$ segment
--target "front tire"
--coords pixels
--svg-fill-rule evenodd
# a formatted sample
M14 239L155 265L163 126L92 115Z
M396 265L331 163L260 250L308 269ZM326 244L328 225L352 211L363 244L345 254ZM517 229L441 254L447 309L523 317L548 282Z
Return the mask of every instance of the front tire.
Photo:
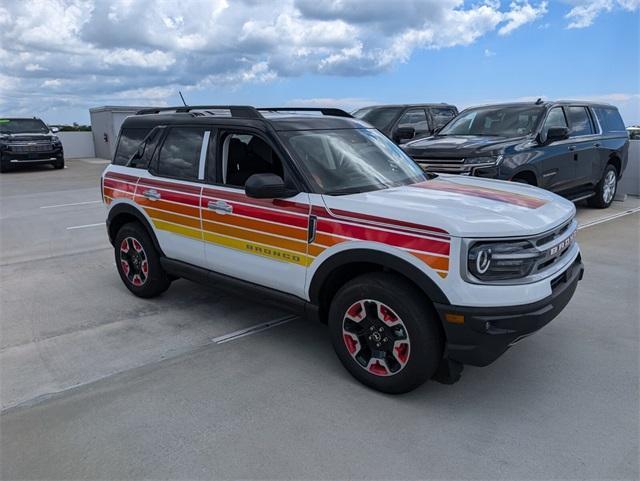
M345 284L334 297L329 312L329 328L332 344L342 364L354 377L367 386L382 392L396 394L409 392L422 384L434 375L442 358L443 348L443 338L436 313L422 292L402 277L394 274L381 272L362 275Z
M611 204L616 195L618 183L617 172L616 168L609 163L606 167L602 177L595 189L595 196L588 199L588 205L597 208L608 208Z
M115 258L117 269L124 284L132 293L139 297L146 298L156 297L166 291L171 284L171 280L160 264L160 256L145 228L138 223L126 223L118 232L115 238Z
M65 163L64 158L59 158L51 165L53 165L55 169L62 169L65 167Z

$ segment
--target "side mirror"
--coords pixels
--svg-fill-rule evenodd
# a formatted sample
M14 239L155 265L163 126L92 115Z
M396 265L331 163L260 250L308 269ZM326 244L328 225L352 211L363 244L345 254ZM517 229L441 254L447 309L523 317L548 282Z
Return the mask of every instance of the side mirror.
M57 127L51 127L50 130L53 133L57 133L61 130Z
M277 175L269 173L258 173L250 176L245 183L245 192L248 197L260 199L274 199L291 197L297 194L298 192L285 186L284 179Z
M548 129L546 137L546 143L549 143L557 141L566 140L569 136L569 129L565 127L553 127Z
M415 129L412 127L400 127L394 132L393 139L396 143L400 143L404 140L409 140L415 137Z

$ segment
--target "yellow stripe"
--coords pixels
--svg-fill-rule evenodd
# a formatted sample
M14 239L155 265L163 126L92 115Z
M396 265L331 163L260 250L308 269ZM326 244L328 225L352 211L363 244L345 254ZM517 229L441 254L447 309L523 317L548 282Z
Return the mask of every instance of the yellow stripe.
M188 237L197 239L202 241L202 234L200 230L180 225L175 224L158 219L152 218L154 225L159 229L169 231L181 235Z

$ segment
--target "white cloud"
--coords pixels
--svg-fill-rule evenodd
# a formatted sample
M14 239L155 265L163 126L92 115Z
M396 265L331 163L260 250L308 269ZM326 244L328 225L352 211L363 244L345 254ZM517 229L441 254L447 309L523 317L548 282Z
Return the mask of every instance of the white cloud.
M493 51L489 49L485 49L484 52L484 56L487 57L492 57L496 55L497 54Z
M446 48L469 45L493 31L505 36L541 18L547 9L545 0L514 0L508 3L491 0L468 2L461 0L282 0L269 2L253 0L155 0L23 0L2 2L0 6L0 61L3 78L10 79L0 83L0 95L4 110L18 109L33 104L43 108L70 105L91 106L126 96L136 103L160 101L162 92L168 96L180 89L236 88L244 84L272 82L279 79L309 74L348 76L374 75L408 61L416 50ZM639 0L616 0L631 5Z
M578 28L584 28L592 25L596 18L602 13L611 11L616 8L620 8L630 12L640 9L640 0L580 0L577 5L572 8L566 16L570 21L568 25L569 29Z

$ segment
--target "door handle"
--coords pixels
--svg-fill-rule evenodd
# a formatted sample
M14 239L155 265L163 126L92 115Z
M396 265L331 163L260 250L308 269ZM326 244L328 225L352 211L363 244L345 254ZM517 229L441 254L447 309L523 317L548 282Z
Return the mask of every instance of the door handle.
M602 145L600 143L596 142L595 144L594 142L594 147L598 148Z
M572 145L568 147L568 150L573 151L577 150L576 149L576 146L574 145Z
M154 189L148 189L143 192L143 196L148 199L153 201L158 200L161 198L161 194L157 191Z
M226 202L221 200L215 201L209 201L207 205L208 209L220 214L231 214L233 211L233 207Z

